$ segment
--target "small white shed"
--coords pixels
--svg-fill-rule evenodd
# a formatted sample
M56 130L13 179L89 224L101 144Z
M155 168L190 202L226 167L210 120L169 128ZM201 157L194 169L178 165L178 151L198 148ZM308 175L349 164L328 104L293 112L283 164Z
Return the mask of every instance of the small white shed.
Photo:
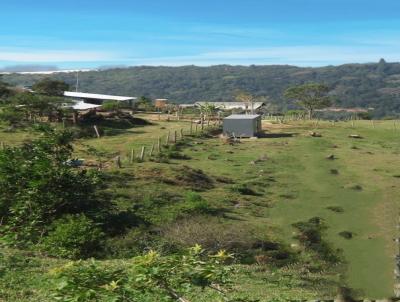
M261 115L253 115L235 114L227 117L223 119L223 133L230 136L234 135L238 137L253 137L257 136L257 134L261 132L262 128L261 123Z

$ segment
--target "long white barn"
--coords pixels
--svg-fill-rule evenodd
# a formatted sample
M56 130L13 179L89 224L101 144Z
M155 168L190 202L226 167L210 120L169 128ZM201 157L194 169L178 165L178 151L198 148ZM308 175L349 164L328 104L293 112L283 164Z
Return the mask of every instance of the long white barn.
M206 105L206 104L215 106L215 108L223 110L228 110L237 109L248 110L252 109L256 110L262 107L265 104L262 102L254 102L253 104L253 108L250 107L252 106L248 103L242 102L196 102L195 105L198 106L202 106Z
M101 94L87 93L77 92L65 91L64 94L65 97L75 98L79 99L90 100L107 101L108 100L113 101L117 101L126 102L133 101L137 99L136 97L121 96L107 95Z

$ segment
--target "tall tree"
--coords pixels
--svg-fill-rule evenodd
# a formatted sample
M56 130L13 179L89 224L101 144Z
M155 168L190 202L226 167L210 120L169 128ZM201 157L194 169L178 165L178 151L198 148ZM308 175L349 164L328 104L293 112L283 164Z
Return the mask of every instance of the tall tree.
M266 104L271 102L268 96L257 96L250 93L246 91L242 91L240 90L236 92L236 97L235 95L236 100L245 103L247 107L247 110L249 110L251 114L254 114L255 112L254 104L257 102L262 102Z
M306 110L307 110L309 119L312 119L315 110L324 108L330 106L331 102L329 95L329 87L323 84L317 83L307 83L305 84L288 88L284 93L284 96L289 99L294 100L297 104L301 106Z
M145 96L141 96L137 102L135 103L135 107L139 109L146 110L147 110L153 107L152 104L152 100L149 98Z
M217 108L211 103L205 102L204 104L199 106L200 112L203 118L206 118L209 122L210 120L210 119L217 110Z
M61 115L62 103L66 102L63 98L55 96L51 96L36 94L29 92L22 92L24 93L19 93L10 99L12 104L25 112L27 120L31 120L34 118L41 118L45 116L47 117L48 121L53 121L53 117Z
M69 85L64 82L65 81L54 80L47 78L35 83L32 87L33 90L37 93L38 93L50 96L63 96L65 91L69 89Z

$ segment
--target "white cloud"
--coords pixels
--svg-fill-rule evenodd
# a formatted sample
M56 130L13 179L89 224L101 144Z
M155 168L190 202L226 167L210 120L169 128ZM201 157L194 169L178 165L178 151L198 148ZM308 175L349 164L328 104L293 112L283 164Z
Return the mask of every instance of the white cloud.
M188 55L149 57L142 56L134 57L124 56L117 53L97 51L65 50L28 51L0 49L0 62L19 64L44 64L71 65L76 62L80 65L90 64L91 66L104 64L117 65L121 64L128 65L163 65L170 66L193 65L205 66L221 64L243 65L260 64L288 64L302 66L314 66L335 65L347 63L355 63L376 62L382 57L389 61L400 61L400 54L397 50L399 47L391 45L381 45L358 45L352 46L348 45L338 46L323 45L295 46L277 46L257 48L241 48L223 49L215 51L208 51L200 52L196 54Z
M0 61L8 62L27 63L42 63L65 62L85 62L102 61L116 59L113 55L106 53L94 51L82 51L66 50L62 51L56 50L49 50L41 51L37 50L33 51L13 50L0 50Z
M251 49L241 49L206 52L188 56L176 56L152 58L137 58L130 61L136 65L140 64L151 65L167 65L174 66L195 64L205 66L219 64L238 64L242 65L259 64L290 64L302 66L320 66L334 64L355 63L376 62L382 57L389 61L400 61L400 53L395 49L382 47L336 46L323 45L323 46L316 45L314 46L296 46L274 47Z

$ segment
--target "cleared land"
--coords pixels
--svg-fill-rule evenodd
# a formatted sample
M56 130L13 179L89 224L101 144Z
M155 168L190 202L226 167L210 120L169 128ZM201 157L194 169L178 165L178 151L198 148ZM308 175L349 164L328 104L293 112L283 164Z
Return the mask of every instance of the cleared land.
M143 145L148 149L160 136L164 141L166 133L184 128L188 134L189 122L170 122L153 120L154 124L125 130L116 135L93 139L78 140L77 145L77 157L87 158L91 156L82 151L88 146L92 146L109 154L122 156L122 169L116 171L122 176L121 183L116 183L113 189L121 197L118 201L121 207L131 207L132 203L145 201L150 204L137 210L146 212L147 217L156 225L162 226L176 220L186 205L179 202L172 202L151 207L151 202L157 194L165 196L183 195L189 191L198 191L211 206L223 212L222 223L241 229L246 226L270 238L276 238L296 247L297 242L293 237L293 223L316 217L322 218L326 225L326 240L336 249L340 249L346 264L339 269L326 270L326 273L310 274L308 280L302 279L302 267L295 265L274 270L258 265L238 265L238 292L265 301L273 298L303 299L335 294L337 282L342 282L354 289L363 297L378 298L391 296L393 292L393 274L395 250L396 222L398 218L398 198L400 191L400 172L397 164L400 153L400 131L392 121L356 121L354 126L349 122L331 123L291 122L284 124L263 123L266 136L257 140L247 139L235 144L228 144L215 137L202 138L194 137L187 140L180 150L187 159L173 159L168 163L145 162L128 164L131 148L138 155ZM29 136L29 133L4 133L0 134L0 140L8 144L14 144ZM32 271L38 273L38 279L24 285L33 288L40 282L40 274L57 261L45 261ZM192 170L200 169L211 181L187 179L181 176ZM319 132L322 137L310 137L309 130ZM248 195L238 192L237 187L249 189ZM361 135L360 139L348 138L352 134ZM342 231L351 234L351 238L344 238Z

